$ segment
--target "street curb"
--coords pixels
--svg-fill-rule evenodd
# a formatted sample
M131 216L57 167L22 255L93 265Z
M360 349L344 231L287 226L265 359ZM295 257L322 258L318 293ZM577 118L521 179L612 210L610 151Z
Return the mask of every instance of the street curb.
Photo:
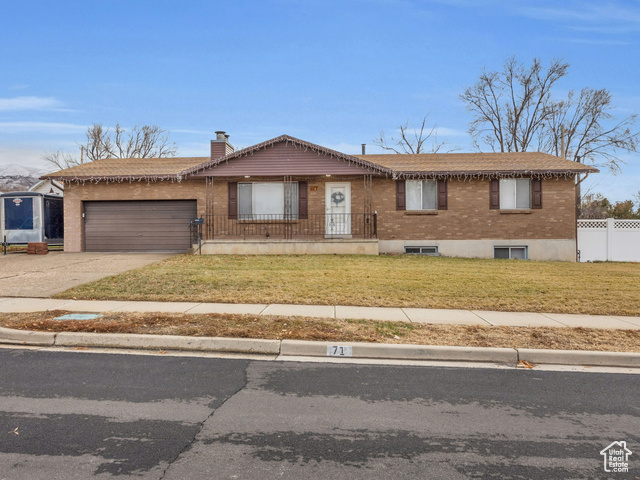
M179 350L226 352L268 354L278 354L280 350L280 342L276 340L246 339L207 337L196 337L164 335L128 334L98 334L75 332L59 332L55 340L55 346L74 347L96 347L142 349Z
M55 341L56 334L54 333L22 330L11 329L0 327L0 343L41 346L53 346Z
M281 350L280 354L284 356L306 356L323 357L332 356L362 358L417 360L466 361L475 362L506 363L517 364L518 356L516 349L508 348L458 347L454 346L431 346L396 344L380 344L339 342L338 343L290 340L282 340ZM335 347L351 347L351 351L345 350L351 354L343 355L330 355L331 349Z
M533 349L410 345L404 344L378 344L355 342L333 342L205 337L197 337L166 335L65 332L56 333L18 330L0 327L0 344L41 346L123 348L128 349L167 350L262 354L283 356L410 360L453 361L516 364L523 361L534 365L538 364L640 368L640 353Z
M580 351L539 349L518 349L519 361L525 361L534 364L578 365L591 366L626 367L640 368L640 353L620 352Z

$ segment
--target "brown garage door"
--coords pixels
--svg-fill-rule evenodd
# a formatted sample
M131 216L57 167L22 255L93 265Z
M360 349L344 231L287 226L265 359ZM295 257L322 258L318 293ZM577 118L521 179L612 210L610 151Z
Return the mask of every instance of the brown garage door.
M85 250L94 252L115 251L185 251L190 247L190 233L189 228L190 220L196 217L196 200L186 200L182 201L134 201L84 202L85 222Z

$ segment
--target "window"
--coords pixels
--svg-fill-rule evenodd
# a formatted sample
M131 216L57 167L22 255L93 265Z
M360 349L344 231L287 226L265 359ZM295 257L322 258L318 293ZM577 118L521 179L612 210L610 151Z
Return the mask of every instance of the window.
M404 246L404 254L412 254L433 255L439 255L437 246Z
M500 197L500 209L506 210L513 209L531 209L531 184L530 179L524 179L500 179L499 187Z
M33 197L19 197L13 198L9 197L4 199L4 228L7 230L30 230L34 229L34 212Z
M262 183L238 183L238 219L243 220L252 219L259 220L298 219L298 183L268 182Z
M433 210L437 209L437 182L433 179L427 179L423 180L406 180L406 210Z
M494 259L513 259L528 260L528 246L502 246L500 247L494 247Z

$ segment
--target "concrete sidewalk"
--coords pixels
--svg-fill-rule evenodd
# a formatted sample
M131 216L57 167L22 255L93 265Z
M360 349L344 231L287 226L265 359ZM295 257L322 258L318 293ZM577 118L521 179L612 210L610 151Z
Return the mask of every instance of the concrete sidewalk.
M453 310L409 308L307 305L195 303L189 302L107 301L72 300L33 298L0 298L0 313L9 313L63 310L78 312L153 312L197 314L204 313L278 315L349 319L360 319L390 321L401 321L424 324L484 325L545 327L576 327L614 329L640 329L640 317L610 316L570 314L478 311L474 310Z

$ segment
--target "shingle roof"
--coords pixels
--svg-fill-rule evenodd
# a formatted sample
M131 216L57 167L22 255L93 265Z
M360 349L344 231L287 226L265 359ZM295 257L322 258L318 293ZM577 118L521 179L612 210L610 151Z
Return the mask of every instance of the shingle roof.
M578 173L592 173L599 172L596 168L539 152L421 154L386 154L348 155L288 136L284 135L213 160L208 157L200 157L113 159L105 159L92 162L42 176L41 179L50 179L72 181L99 181L176 180L187 177L232 159L240 162L243 156L277 142L291 142L303 148L310 148L321 153L332 156L375 172L397 178L434 176L438 177L457 176L517 176L521 175L548 176L572 175Z
M599 172L596 168L578 163L540 152L506 152L504 153L447 153L425 154L382 154L354 155L357 157L388 168L401 175L422 174L451 175L497 175L530 173L548 175Z
M172 157L170 158L162 158L104 159L87 163L42 176L43 179L47 178L59 180L110 180L122 181L148 179L152 180L175 179L181 171L201 164L209 160L209 157Z

